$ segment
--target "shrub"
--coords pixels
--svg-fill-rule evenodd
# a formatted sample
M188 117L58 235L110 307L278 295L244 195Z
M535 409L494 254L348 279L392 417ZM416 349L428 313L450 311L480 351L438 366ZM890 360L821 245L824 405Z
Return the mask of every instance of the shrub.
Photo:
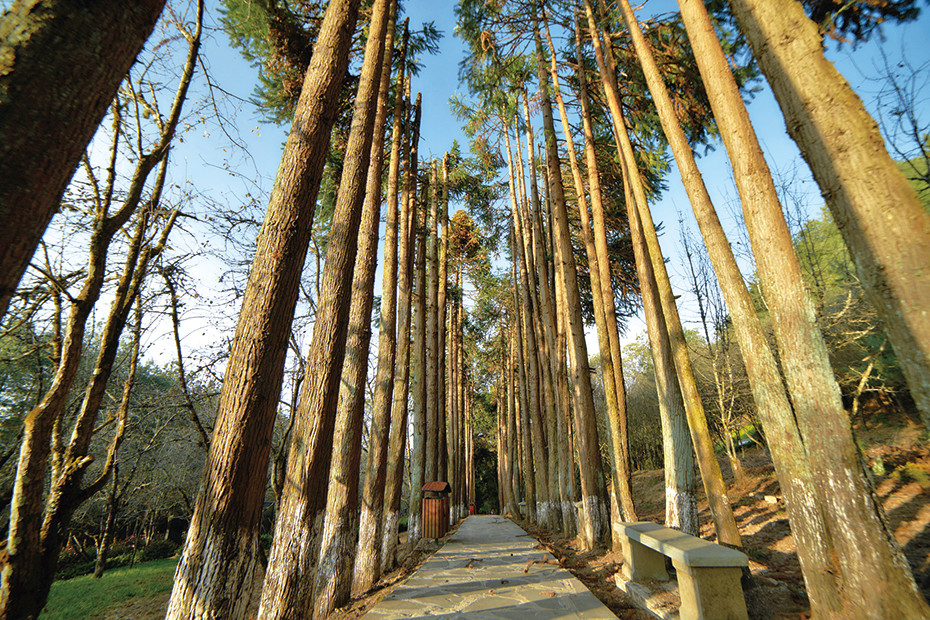
M158 559L168 558L174 555L179 549L179 545L170 540L161 540L152 542L138 553L137 561L141 562L145 562Z

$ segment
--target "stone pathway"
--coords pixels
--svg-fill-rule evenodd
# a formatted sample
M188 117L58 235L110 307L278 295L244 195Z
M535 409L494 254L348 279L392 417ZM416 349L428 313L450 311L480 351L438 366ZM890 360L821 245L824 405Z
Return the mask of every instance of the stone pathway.
M617 617L606 607L570 573L557 565L553 556L540 547L537 541L510 520L499 516L469 516L453 536L411 576L364 616L369 619L432 618L467 618L471 620L500 619L527 619L538 620L560 618L612 619Z

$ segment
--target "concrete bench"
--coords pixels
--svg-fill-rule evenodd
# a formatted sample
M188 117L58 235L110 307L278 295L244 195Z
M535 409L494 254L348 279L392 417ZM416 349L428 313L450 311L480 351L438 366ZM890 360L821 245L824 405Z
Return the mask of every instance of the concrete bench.
M670 558L676 570L680 600L679 617L683 620L747 620L748 616L740 581L743 567L749 566L747 556L741 552L650 522L621 524L624 563L622 569L624 576L631 581L669 581L665 558Z

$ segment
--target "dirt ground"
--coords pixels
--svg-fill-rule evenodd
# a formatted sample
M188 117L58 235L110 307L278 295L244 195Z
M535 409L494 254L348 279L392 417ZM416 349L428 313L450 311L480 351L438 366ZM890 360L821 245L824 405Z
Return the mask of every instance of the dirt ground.
M746 590L749 615L755 620L796 620L809 618L807 597L783 501L771 462L764 450L755 446L741 454L746 477L736 484L727 463L722 461L736 518L743 537L744 550L749 557L752 579ZM856 429L865 460L873 473L877 492L883 504L889 525L906 555L918 585L930 600L930 446L923 440L923 428L914 420L903 425ZM520 524L532 534L620 618L626 620L645 620L649 615L634 608L614 583L613 576L621 568L622 554L609 551L584 552L576 539L554 537L528 524ZM358 618L385 596L436 549L424 548L379 582L376 588L330 616L337 620ZM633 490L641 520L662 522L664 515L664 482L661 470L636 472L633 476ZM128 603L108 611L99 618L107 620L123 619L150 620L164 618L168 594ZM713 540L713 528L706 500L699 504L702 537ZM256 576L256 605L262 576Z

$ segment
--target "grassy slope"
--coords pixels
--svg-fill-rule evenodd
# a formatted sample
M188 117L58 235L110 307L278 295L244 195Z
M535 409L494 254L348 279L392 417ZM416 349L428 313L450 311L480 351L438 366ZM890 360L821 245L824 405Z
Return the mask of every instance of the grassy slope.
M132 568L121 568L107 571L101 579L95 579L90 575L53 583L48 603L40 617L43 620L81 620L98 615L108 607L130 599L147 597L170 591L178 558L158 560L137 565Z

